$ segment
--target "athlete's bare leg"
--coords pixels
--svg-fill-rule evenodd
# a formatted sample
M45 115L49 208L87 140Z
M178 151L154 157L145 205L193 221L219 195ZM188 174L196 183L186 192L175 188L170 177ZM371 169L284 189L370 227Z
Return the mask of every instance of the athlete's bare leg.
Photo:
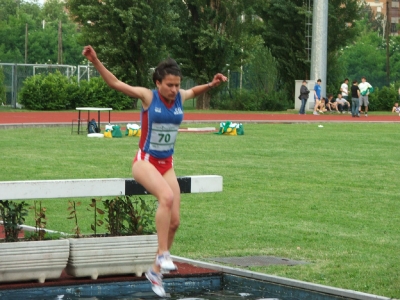
M168 235L168 251L172 246L175 234L179 226L180 222L180 188L173 168L172 168L166 172L163 177L167 181L173 192L174 197L172 206L171 211L171 217L169 230Z
M168 251L168 238L170 227L171 217L171 213L173 205L174 196L173 191L166 180L152 164L146 161L136 161L133 165L132 170L132 174L135 180L139 183L150 193L156 197L159 203L156 213L155 220L157 232L158 244L158 254ZM159 266L154 266L154 271L159 272L160 271Z

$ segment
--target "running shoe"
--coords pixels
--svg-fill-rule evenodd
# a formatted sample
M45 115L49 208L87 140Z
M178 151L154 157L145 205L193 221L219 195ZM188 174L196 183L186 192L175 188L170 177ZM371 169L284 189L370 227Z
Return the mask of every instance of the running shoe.
M169 270L161 268L160 269L161 274L168 274L172 272L178 271L178 267L174 264L175 268L174 270Z
M157 294L160 297L165 297L166 295L165 290L163 286L162 278L163 276L159 273L154 272L151 268L145 273L146 278L150 281L150 282L152 286L152 289L156 295Z
M313 115L319 115L319 113L315 111L314 110Z
M173 271L177 270L177 268L175 264L174 264L168 251L167 251L158 256L157 254L156 263L162 269L165 271Z

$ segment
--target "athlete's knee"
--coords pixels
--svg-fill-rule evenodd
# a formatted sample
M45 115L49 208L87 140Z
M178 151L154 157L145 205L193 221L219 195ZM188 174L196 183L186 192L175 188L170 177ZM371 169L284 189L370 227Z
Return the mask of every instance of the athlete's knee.
M163 193L158 197L159 206L160 205L166 207L169 209L171 209L173 204L174 199L174 195L173 195L172 191L167 191Z
M180 219L178 218L173 218L172 220L171 218L170 227L170 231L176 232L178 229L180 225Z

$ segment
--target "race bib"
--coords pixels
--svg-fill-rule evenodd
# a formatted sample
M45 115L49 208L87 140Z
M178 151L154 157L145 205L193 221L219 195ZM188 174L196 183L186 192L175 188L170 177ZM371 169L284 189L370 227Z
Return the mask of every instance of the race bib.
M157 123L153 123L151 132L150 141L150 150L161 151L167 151L173 149L176 139L178 133L179 125L173 124Z

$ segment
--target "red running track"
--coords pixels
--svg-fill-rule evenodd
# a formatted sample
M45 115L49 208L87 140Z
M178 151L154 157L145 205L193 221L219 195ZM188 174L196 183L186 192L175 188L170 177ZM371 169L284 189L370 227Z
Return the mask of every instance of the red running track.
M219 122L223 121L246 122L266 122L277 123L281 122L285 123L309 122L400 122L400 116L396 114L390 115L376 115L372 112L366 118L362 115L358 118L354 118L349 114L326 114L315 116L311 114L301 115L294 113L273 113L269 112L263 113L220 113L216 111L188 112L184 114L184 122ZM0 112L0 124L22 124L47 123L51 124L66 123L71 123L72 119L78 119L78 111L62 112L28 112L8 111L6 112ZM140 122L140 112L131 112L111 111L111 123L120 123ZM101 123L108 123L108 112L101 112ZM92 111L89 117L97 119L97 111ZM87 113L82 111L82 118L87 118Z

